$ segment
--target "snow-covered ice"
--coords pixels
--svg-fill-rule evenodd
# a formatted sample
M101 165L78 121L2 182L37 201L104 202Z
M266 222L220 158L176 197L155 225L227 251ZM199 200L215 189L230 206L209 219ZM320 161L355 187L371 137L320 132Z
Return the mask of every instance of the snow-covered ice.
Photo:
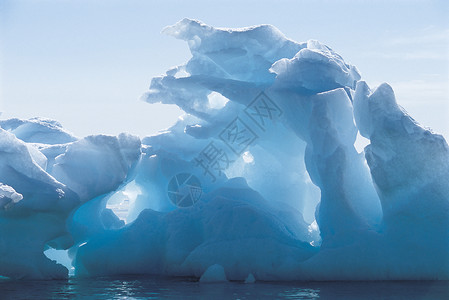
M65 278L68 273L67 257L58 264L44 256L45 249L66 250L78 277L125 274L147 274L196 277L202 282L273 280L344 280L449 279L449 146L443 137L421 126L398 105L392 88L387 83L371 89L356 68L327 46L315 40L299 43L287 38L272 25L263 25L239 29L215 28L194 20L185 19L164 29L164 33L187 42L193 56L189 61L152 80L149 90L141 99L149 103L177 104L185 113L172 127L163 132L141 139L128 133L115 136L97 135L80 138L73 136L56 121L38 118L27 120L12 119L0 121L0 275L12 278ZM355 147L357 133L370 141L361 154Z

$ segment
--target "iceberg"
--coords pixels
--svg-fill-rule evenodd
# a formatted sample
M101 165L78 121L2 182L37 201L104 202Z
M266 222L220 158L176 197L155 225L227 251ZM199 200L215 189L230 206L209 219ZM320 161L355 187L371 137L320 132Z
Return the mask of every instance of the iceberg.
M54 120L36 117L26 120L17 119L17 118L5 120L0 120L0 127L14 134L19 139L28 143L58 144L70 143L78 139L63 128L61 124Z
M49 174L35 161L31 146L20 140L11 133L0 128L0 183L0 197L2 205L0 212L0 230L1 234L0 243L1 254L0 261L0 274L5 277L42 279L53 278L63 278L67 276L67 269L46 257L43 253L46 247L52 247L56 249L68 248L72 244L71 237L66 228L65 223L71 212L79 203L79 199L76 194ZM34 149L34 153L38 153L38 149Z
M66 278L69 266L63 266L46 257L43 252L48 249L65 250L70 258L76 277L134 274L196 277L201 282L287 280L449 280L449 147L444 138L421 126L398 105L392 88L386 83L372 90L357 69L329 47L315 40L299 43L287 38L272 25L262 25L238 29L216 28L195 20L184 19L165 28L164 33L187 42L193 57L185 64L171 68L163 75L152 79L149 89L141 98L148 103L175 104L185 112L171 128L143 139L124 133L117 136L95 135L79 138L69 133L56 121L38 118L27 120L11 119L0 122L0 275L12 278ZM358 133L370 141L360 154L354 146Z
M221 266L216 264L211 266L210 266L202 276L201 275L200 282L203 283L210 283L225 282L227 281L223 266Z

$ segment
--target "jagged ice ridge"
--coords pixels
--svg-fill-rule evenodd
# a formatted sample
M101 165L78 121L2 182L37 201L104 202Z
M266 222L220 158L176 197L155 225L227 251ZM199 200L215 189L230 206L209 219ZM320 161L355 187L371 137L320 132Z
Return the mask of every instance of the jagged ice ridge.
M46 249L67 250L76 277L119 274L150 274L198 277L203 282L234 280L340 280L449 279L449 147L442 136L422 127L397 104L393 90L387 83L373 90L362 80L359 71L331 49L317 41L298 43L287 38L272 25L263 25L240 29L218 29L194 20L185 19L162 31L188 43L193 57L185 64L168 70L165 75L154 78L142 99L149 103L177 104L185 113L172 127L161 133L141 139L128 133L115 136L99 135L77 138L62 128L58 122L40 118L25 120L13 119L0 121L0 275L12 278L66 278L70 267L59 264L43 255ZM176 206L170 197L171 180L186 178L186 174L202 183L193 205ZM360 154L354 145L358 132L370 142ZM110 209L110 203L131 203L120 219L117 210ZM211 158L213 149L221 164L205 165L205 158Z

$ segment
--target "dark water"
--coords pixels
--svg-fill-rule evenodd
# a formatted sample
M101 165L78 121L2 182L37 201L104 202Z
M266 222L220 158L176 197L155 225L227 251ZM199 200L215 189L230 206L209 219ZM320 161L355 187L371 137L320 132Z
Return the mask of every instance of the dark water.
M415 282L411 281L395 282L259 282L252 284L246 284L239 282L234 282L215 284L201 284L193 279L179 278L163 278L127 276L128 277L108 277L89 279L77 279L73 278L63 281L14 281L0 280L0 299L117 299L158 299L162 298L181 299L449 299L449 282L441 281L423 281Z

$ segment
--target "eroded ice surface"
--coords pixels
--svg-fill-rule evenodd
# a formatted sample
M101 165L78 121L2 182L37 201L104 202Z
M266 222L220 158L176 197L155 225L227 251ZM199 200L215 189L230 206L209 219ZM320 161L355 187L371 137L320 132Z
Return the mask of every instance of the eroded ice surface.
M169 130L142 139L128 134L116 136L97 135L78 139L66 131L55 120L0 120L0 275L15 278L59 278L67 276L67 269L45 257L43 251L49 248L66 249L78 276L122 274L148 274L194 276L204 282L231 280L328 280L449 279L448 239L449 201L449 148L443 137L422 127L397 104L392 88L386 83L371 91L358 70L327 46L315 41L299 43L288 39L270 24L240 29L218 29L193 20L185 19L162 31L188 43L193 57L189 61L152 80L149 91L141 98L149 103L177 104L185 113ZM358 132L370 141L364 152L358 153L354 146Z

